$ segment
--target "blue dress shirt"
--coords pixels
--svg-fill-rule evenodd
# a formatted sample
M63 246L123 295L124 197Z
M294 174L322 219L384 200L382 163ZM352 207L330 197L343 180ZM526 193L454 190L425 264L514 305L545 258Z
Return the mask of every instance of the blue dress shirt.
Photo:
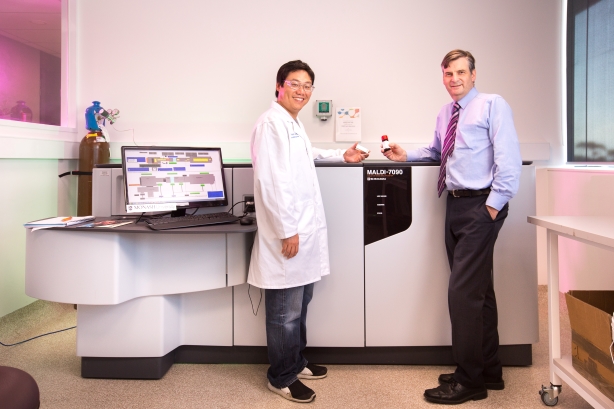
M478 190L491 187L491 192L485 204L499 210L516 194L518 190L522 161L511 108L501 96L493 94L481 94L473 87L470 92L458 102L461 107L457 127L454 151L447 161L446 168L446 186L448 190L465 189ZM407 152L407 161L441 161L441 151L454 102L443 106L437 118L433 142L427 147Z

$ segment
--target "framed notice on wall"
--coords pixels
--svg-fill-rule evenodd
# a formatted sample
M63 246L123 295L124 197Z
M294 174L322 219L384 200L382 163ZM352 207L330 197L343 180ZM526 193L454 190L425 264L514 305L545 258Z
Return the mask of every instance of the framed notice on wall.
M349 108L335 108L336 128L335 140L338 141L355 142L361 140L361 110L357 107L353 107Z

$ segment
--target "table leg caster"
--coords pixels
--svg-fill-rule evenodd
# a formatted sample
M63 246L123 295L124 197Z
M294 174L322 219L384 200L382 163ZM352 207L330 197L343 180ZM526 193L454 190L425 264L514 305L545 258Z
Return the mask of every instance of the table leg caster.
M547 406L555 406L558 402L558 396L562 390L562 385L554 385L551 383L549 389L542 385L543 386L539 392L542 402Z

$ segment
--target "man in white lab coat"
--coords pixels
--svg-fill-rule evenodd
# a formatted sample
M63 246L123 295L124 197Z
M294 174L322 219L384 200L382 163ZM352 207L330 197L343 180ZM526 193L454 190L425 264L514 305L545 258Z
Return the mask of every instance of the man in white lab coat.
M306 63L296 59L285 64L277 72L276 93L277 100L272 102L270 109L260 116L253 130L251 140L251 154L254 173L255 204L258 216L258 230L252 252L248 278L248 283L265 290L266 323L268 354L270 365L267 375L269 389L287 399L297 402L312 402L316 393L298 379L319 379L327 376L326 367L309 364L302 354L306 344L306 321L307 307L313 295L314 283L330 273L326 221L319 186L313 161L320 159L343 162L360 162L369 155L356 149L356 144L346 150L323 150L312 147L297 113L308 103L314 88L314 73Z

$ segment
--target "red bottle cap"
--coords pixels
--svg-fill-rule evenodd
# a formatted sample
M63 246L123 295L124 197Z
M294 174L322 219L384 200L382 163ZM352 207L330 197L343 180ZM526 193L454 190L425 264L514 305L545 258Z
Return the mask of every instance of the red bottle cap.
M387 141L388 141L388 139L387 135L382 135L381 138L382 142Z

